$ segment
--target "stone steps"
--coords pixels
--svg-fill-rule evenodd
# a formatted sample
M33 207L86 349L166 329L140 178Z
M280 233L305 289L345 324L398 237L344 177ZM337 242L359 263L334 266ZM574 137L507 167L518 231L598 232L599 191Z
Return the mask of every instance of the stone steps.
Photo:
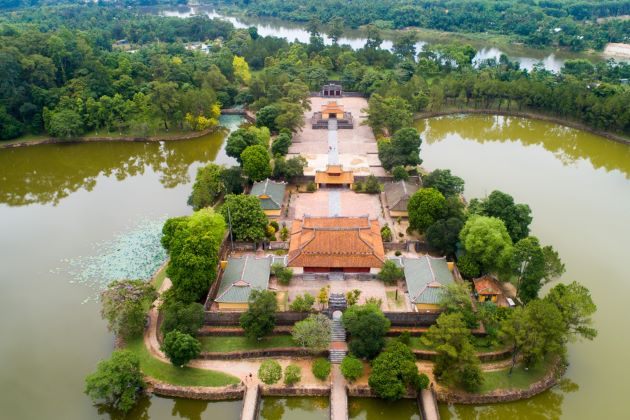
M330 350L330 352L329 359L331 363L336 364L340 364L345 356L346 356L347 352L346 350L340 350L332 349L334 350Z

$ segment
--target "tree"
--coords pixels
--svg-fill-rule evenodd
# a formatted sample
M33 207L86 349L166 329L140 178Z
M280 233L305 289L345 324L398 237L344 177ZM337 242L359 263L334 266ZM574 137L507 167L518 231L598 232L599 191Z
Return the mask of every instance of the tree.
M352 289L354 290L347 291L345 295L347 303L348 306L352 306L357 304L360 296L361 294L361 290L357 289Z
M233 166L228 168L224 168L221 174L221 180L225 189L224 194L241 194L244 190L243 185L244 187L245 180L242 176L242 170L240 166Z
M269 153L265 147L260 145L248 146L241 154L241 158L243 169L243 173L252 181L261 181L269 177L272 172Z
M396 38L393 43L393 52L401 58L406 58L411 60L415 60L416 50L416 44L418 40L416 31L403 31L399 32Z
M285 156L288 152L289 148L292 144L292 140L290 135L286 133L280 133L273 142L271 147L271 151L273 156Z
M274 161L273 176L275 179L282 178L289 182L291 182L294 178L299 177L304 175L304 169L307 165L307 160L302 156L295 156L287 160L283 157L277 157Z
M512 251L512 243L509 235L502 220L496 218L476 215L472 215L465 224L460 233L460 240L468 255L481 265L483 270L487 272L505 267Z
M196 358L200 354L201 348L201 343L196 338L189 334L188 334L175 330L166 334L161 348L173 365L181 367L185 366L189 361Z
M218 254L225 232L225 222L222 216L209 208L198 211L187 217L181 217L168 219L163 227L162 244L171 258L166 272L173 285L173 291L177 300L188 303L197 301L206 295L211 284L216 278L216 268L218 264Z
M532 220L531 211L530 207L526 204L515 204L513 197L495 189L487 198L481 202L480 206L481 214L492 217L499 218L504 222L508 232L513 242L516 242L528 236L529 232L529 226Z
M399 279L400 280L404 279L404 272L395 262L391 260L387 260L383 265L380 272L377 275L378 278L388 285L392 285L397 283Z
M258 127L265 126L269 128L273 132L278 132L278 127L276 123L276 119L281 113L280 108L276 105L272 104L264 107L259 110L256 114L256 124Z
M251 74L249 70L249 66L245 59L245 58L234 55L232 65L233 67L233 71L235 78L245 85L249 84L251 80Z
M315 377L323 381L327 379L330 374L331 368L331 364L329 360L322 358L318 358L313 362L312 367L312 372Z
M258 372L258 376L260 380L264 383L268 385L272 385L278 382L282 377L282 368L278 362L274 360L266 360L261 363Z
M304 126L304 109L301 104L292 102L282 101L278 104L280 110L280 114L275 120L278 130L287 129L293 132Z
M342 360L340 368L343 375L348 381L352 383L357 379L363 375L363 371L364 367L361 361L355 357L351 355L347 355Z
M260 141L257 135L253 131L243 128L239 128L230 134L227 141L225 149L227 155L236 159L242 165L241 155L246 148L253 145L261 145Z
M122 337L129 338L141 334L144 330L148 311L152 303L157 297L157 293L152 284L142 280L117 280L110 283L105 291L101 292L101 300L102 304L101 313L102 318L107 320L109 330Z
M409 227L420 232L424 232L433 224L444 216L446 209L446 200L442 194L437 190L432 188L422 188L415 192L410 199L407 207L409 222Z
M412 352L409 347L397 340L391 340L382 352L372 361L372 369L368 381L369 386L379 397L390 401L394 401L402 398L405 394L408 386L413 386L419 390L421 382L416 364L415 356Z
M298 312L310 312L312 309L315 302L315 298L307 292L302 295L297 295L294 300L290 305L290 310Z
M342 35L344 31L344 23L343 18L339 16L335 16L330 20L327 33L334 45L338 44L338 40Z
M381 228L380 232L383 242L391 242L392 240L392 232L390 227L386 224Z
M163 317L162 319L161 330L164 335L175 330L195 336L203 324L205 316L205 309L203 305L199 303L194 303L186 304L182 302L174 301L164 301L160 308Z
M293 364L289 364L285 369L284 376L284 384L290 386L291 386L301 381L301 367L297 365Z
M165 82L155 81L148 84L151 90L149 95L150 103L153 108L156 115L162 120L165 130L169 129L168 123L174 119L174 115L179 111L180 103L178 92L178 85L174 82Z
M557 307L552 302L541 300L533 300L524 307L518 307L513 310L511 316L501 322L499 336L503 342L512 348L512 366L510 370L510 375L519 356L522 356L523 362L528 367L534 365L548 355L564 356L567 333L562 315Z
M322 309L328 304L329 296L330 285L321 288L319 292L317 297L317 301L320 305L320 309Z
M422 161L419 156L420 148L422 141L418 132L415 128L406 127L396 131L391 140L382 140L378 142L378 153L382 166L388 171L397 166L414 166L419 165Z
M409 175L405 168L401 165L396 165L398 166L393 167L392 172L393 177L395 181L407 180L409 177Z
M461 314L468 328L476 328L478 325L473 309L470 293L470 283L465 282L463 283L452 283L441 288L439 302L440 307L448 314L453 313L457 313Z
M444 313L439 316L436 322L421 339L425 345L429 345L439 353L436 358L433 371L436 377L446 383L452 383L460 385L468 391L476 391L483 382L483 378L481 374L480 364L471 341L472 335L461 314L457 313L448 314Z
M451 174L450 169L437 169L423 177L423 183L425 187L435 188L439 191L446 197L463 194L465 184L463 179L457 176Z
M104 400L106 404L125 413L129 411L136 403L146 385L140 367L140 362L138 356L127 350L116 350L112 354L110 359L99 362L97 366L96 372L89 374L86 378L86 383L85 392L93 401Z
M370 194L377 194L381 192L381 185L378 181L378 179L373 175L371 174L366 177L364 184L364 192Z
M21 135L23 131L23 127L21 123L15 118L7 112L5 106L0 106L0 140L6 140L10 139L15 138Z
M528 237L520 240L514 245L511 262L514 274L517 276L517 289L519 298L526 303L538 297L538 293L542 286L542 280L544 276L545 262L545 258L541 247L537 238L533 237Z
M544 300L550 302L559 310L565 325L565 329L569 335L569 339L574 339L578 336L592 341L597 335L597 330L591 326L592 322L591 316L596 312L597 308L590 295L590 291L584 286L576 282L573 282L567 285L563 284L559 284L553 287L545 297Z
M47 131L51 136L59 138L72 138L80 136L84 131L83 122L81 116L73 110L65 109L66 110L54 111L43 115L48 115L46 122Z
M271 273L277 278L278 282L282 285L289 285L291 280L293 276L293 270L290 268L278 263L276 263L271 266Z
M426 239L431 249L438 251L448 256L454 255L457 250L457 244L459 241L459 235L464 225L464 223L458 218L453 217L445 220L439 220L429 227L426 232Z
M230 194L225 197L225 201L220 210L226 221L230 222L233 238L238 241L251 241L256 242L264 239L266 235L266 229L268 221L267 217L264 213L257 197L246 195L236 195Z
M212 206L226 190L223 180L222 175L224 169L222 166L211 163L203 167L198 168L196 178L192 188L192 192L188 199L188 204L192 206L195 211L205 207Z
M241 327L245 330L245 335L250 338L254 338L259 339L271 333L275 326L276 321L277 301L275 292L264 290L252 290L249 297L249 305L248 310L241 315L240 320Z
M481 270L477 262L474 257L469 254L464 254L457 259L457 265L461 275L466 278L472 279L477 278L481 274Z
M331 337L331 322L324 314L313 314L305 319L296 323L295 324L292 330L292 336L294 341L302 347L315 351L327 349L329 345Z
M387 129L391 135L404 127L411 127L413 120L409 104L403 98L396 96L390 96L384 97L375 92L369 99L367 113L368 113L367 122L375 133L380 134L383 129Z
M348 308L344 313L342 319L343 324L351 337L349 344L350 351L358 357L372 359L379 353L384 346L385 342L384 338L390 326L390 321L383 314L381 310L373 305L365 304L367 305L355 305Z

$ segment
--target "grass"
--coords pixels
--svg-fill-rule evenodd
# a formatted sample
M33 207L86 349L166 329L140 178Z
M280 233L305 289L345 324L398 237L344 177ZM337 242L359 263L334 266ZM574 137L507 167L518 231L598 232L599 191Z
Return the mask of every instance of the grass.
M389 309L401 309L405 307L404 296L402 293L399 293L398 300L396 300L396 291L386 291L387 301L387 302Z
M155 276L153 280L153 284L156 290L160 289L166 277L166 270L168 266L169 265L164 265Z
M223 352L238 351L284 347L296 347L295 343L290 335L273 335L275 336L266 337L260 340L251 340L246 337L240 336L209 336L199 337L202 347L202 351L213 352Z
M479 353L484 352L489 352L501 350L506 347L500 343L496 344L488 342L486 339L479 337L474 336L472 341L476 351ZM421 350L433 350L433 348L424 344L421 339L421 337L412 337L409 345L412 349Z
M189 367L179 368L172 365L153 358L146 348L143 341L142 337L128 341L126 348L138 356L140 360L141 368L144 374L160 381L174 385L183 386L200 386L219 387L238 383L241 381L234 376L216 371L193 368Z
M546 362L542 362L526 371L522 365L515 366L511 376L508 375L509 369L487 372L483 372L484 381L479 391L481 393L485 393L499 389L527 389L533 383L540 380L548 371L550 364Z

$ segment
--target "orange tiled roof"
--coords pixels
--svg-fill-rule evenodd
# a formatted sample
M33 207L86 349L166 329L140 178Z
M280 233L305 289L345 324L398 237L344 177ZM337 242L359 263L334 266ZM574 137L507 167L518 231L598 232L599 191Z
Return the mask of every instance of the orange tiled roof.
M288 265L293 267L356 268L378 268L382 267L384 260L384 249L380 233L380 227L377 220L371 220L367 217L306 217L302 220L295 220L292 225L291 237L288 258Z
M473 280L475 287L476 292L481 295L497 295L502 294L501 289L497 281L493 278L489 276L485 276Z
M344 171L341 165L328 165L326 171L316 171L315 176L315 183L320 184L350 184L354 183L354 176L352 171Z
M322 105L321 108L321 112L324 113L344 113L344 109L343 105L337 104L337 102L335 101L330 101L327 103Z

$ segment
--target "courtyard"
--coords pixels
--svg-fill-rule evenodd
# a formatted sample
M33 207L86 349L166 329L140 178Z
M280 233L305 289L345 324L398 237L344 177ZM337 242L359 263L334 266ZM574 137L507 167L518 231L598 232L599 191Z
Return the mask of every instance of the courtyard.
M312 193L299 192L295 192L291 195L289 203L289 219L302 219L304 215L315 216L363 216L368 215L370 219L378 219L380 224L383 225L384 221L380 197L378 194L367 194L359 193L346 189L326 189L324 188Z

